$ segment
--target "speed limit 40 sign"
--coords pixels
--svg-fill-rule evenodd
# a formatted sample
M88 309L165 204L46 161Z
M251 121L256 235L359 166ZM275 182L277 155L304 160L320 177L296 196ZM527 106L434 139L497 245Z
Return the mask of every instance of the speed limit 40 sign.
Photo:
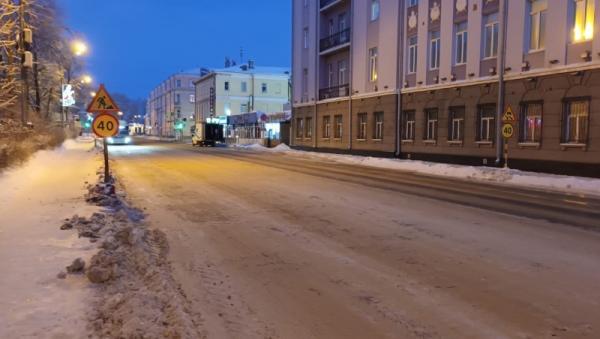
M102 138L111 137L117 135L119 130L119 120L111 114L103 114L97 115L93 121L92 126L93 131L95 135Z

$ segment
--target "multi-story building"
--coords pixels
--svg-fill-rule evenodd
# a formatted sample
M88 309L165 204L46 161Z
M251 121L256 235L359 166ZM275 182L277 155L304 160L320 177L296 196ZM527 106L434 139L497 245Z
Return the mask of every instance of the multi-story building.
M218 119L224 124L229 116L258 111L265 113L283 112L283 106L290 102L290 72L288 68L274 67L256 67L251 60L248 64L230 66L222 69L216 69L204 75L195 82L195 94L196 98L195 109L195 116L197 121L205 121L209 118Z
M147 101L147 114L149 118L149 132L153 135L169 137L176 136L186 136L190 135L190 127L194 125L194 117L195 97L194 82L207 72L205 69L196 69L174 74L161 83L151 92Z
M559 172L599 175L600 155L600 5L593 0L295 0L293 7L293 146L361 152L381 152L406 158L491 165L498 158L503 142L498 136L501 113L509 106L517 113L516 134L508 143L513 166L528 169L547 169Z

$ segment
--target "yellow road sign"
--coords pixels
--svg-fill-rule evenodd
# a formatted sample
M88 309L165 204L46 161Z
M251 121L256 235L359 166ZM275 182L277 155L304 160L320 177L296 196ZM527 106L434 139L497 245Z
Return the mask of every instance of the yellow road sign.
M503 122L506 123L512 123L516 122L516 117L510 105L509 105L506 110L503 116Z
M502 133L504 138L508 139L512 137L514 134L514 127L510 124L504 124L502 128Z
M111 97L102 83L96 94L88 106L87 111L94 113L110 113L119 112L120 110L115 101Z
M118 134L119 128L119 120L111 114L101 114L96 116L92 124L92 129L96 136L104 138L114 136Z

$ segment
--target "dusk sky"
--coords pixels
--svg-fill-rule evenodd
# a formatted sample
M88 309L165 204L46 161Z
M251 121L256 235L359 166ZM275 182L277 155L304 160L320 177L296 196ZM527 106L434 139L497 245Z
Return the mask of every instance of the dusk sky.
M57 0L65 11L67 26L76 34L81 36L90 44L91 52L86 58L87 68L96 82L103 82L110 91L123 93L135 98L146 98L152 88L171 74L183 70L200 67L223 67L225 56L240 60L240 47L244 48L244 59L252 58L260 66L291 66L291 0L237 0L219 1L197 0Z

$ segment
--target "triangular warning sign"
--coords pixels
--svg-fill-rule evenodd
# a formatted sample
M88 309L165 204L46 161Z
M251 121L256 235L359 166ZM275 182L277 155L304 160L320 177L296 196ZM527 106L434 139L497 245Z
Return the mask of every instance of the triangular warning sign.
M91 113L104 113L119 112L120 110L115 101L114 101L106 90L103 84L101 84L96 94L88 106L87 111Z
M506 110L503 116L503 121L506 123L516 122L516 117L510 105L509 105Z

